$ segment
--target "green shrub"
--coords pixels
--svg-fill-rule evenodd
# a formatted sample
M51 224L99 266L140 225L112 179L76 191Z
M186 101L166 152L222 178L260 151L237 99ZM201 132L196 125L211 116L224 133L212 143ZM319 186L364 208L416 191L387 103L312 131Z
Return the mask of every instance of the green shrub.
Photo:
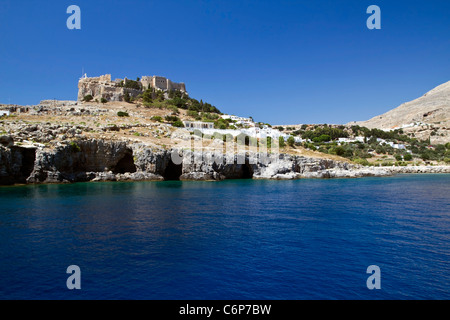
M408 153L409 154L405 154L404 156L404 160L407 161L411 161L412 159L412 155Z
M89 94L85 96L84 95L83 101L88 102L89 102L93 100L93 96Z
M363 166L368 166L369 164L368 160L361 158L357 158L352 161L355 162L356 164L365 165Z
M318 137L315 137L311 140L314 142L327 142L331 140L331 137L329 135L323 134Z
M163 118L162 120L162 117L158 116L154 116L150 118L152 119L151 120L159 122L162 122Z
M295 138L293 136L289 136L289 138L287 140L287 144L291 147L293 147L295 143Z
M168 122L174 123L172 122L180 121L180 120L177 116L168 115L164 117L166 118L164 119Z
M278 140L279 142L279 147L282 148L286 146L286 144L284 139L281 135Z
M179 97L175 97L167 102L171 103L170 104L174 105L179 108L186 109L187 109L187 102L186 100Z
M153 91L151 89L147 89L142 95L143 102L149 104L151 104L153 101Z
M127 112L119 111L118 113L117 111L117 116L122 117L129 117L129 114Z
M426 161L431 159L429 158L431 158L429 153L427 152L425 152L421 154L420 156L422 159L422 160Z
M268 150L271 149L272 145L272 139L270 136L266 138L261 138L260 141L261 144L267 147Z
M343 147L339 146L334 149L335 154L339 156L343 156L345 153L345 149Z
M122 80L120 84L117 85L119 86L132 89L141 90L142 90L142 84L138 81L136 81L128 79L127 80L126 84L124 84L124 80L123 82Z
M351 158L353 155L354 154L352 149L349 148L345 148L345 151L343 156L347 158Z
M80 152L81 152L81 149L76 142L70 142L71 151L75 153Z
M195 118L199 116L198 112L197 111L189 110L187 112L187 116L189 116Z
M172 111L172 112L177 114L179 113L179 109L175 106L173 105L168 105L167 108L168 109Z
M184 127L184 125L182 121L180 120L178 120L174 122L171 124L175 127Z
M131 97L129 93L127 91L124 95L124 101L130 103L131 101Z

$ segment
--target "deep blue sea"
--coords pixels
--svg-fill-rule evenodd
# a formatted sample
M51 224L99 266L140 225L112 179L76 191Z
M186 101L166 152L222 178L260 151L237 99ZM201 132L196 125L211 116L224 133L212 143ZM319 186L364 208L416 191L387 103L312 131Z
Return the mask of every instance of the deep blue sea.
M61 185L0 187L0 299L296 299L450 299L450 175L427 175L423 174L376 178L283 181L233 180L218 182L182 182L84 183ZM75 264L81 268L81 290L68 290L66 268ZM368 290L366 268L375 264L381 269L381 289Z

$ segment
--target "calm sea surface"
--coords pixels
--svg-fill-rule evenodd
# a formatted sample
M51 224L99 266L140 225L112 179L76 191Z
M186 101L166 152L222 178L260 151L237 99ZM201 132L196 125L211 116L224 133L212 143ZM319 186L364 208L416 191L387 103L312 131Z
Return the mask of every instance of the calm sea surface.
M450 299L450 175L400 175L395 177L350 179L278 181L234 180L219 182L179 182L93 183L8 187L0 187L0 299ZM372 264L381 268L381 290L370 290L366 287L367 269ZM68 265L78 265L81 269L81 290L67 290Z

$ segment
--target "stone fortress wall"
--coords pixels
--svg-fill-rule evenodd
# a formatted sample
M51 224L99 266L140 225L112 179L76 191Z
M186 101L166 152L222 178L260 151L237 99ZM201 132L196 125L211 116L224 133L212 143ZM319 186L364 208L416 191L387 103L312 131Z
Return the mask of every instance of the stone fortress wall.
M86 95L91 95L99 101L103 98L109 101L123 101L125 93L127 93L134 98L148 88L153 88L164 91L177 90L184 92L186 92L186 88L184 83L176 83L164 77L154 76L144 76L139 80L142 86L142 90L133 89L120 86L122 82L126 84L128 78L111 80L111 74L107 74L97 77L88 77L85 75L79 80L78 87L78 101L82 101Z

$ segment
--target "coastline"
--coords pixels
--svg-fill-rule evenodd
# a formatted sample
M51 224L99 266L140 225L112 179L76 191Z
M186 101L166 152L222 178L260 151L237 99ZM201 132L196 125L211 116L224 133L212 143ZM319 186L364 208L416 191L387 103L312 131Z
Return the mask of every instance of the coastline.
M140 143L129 143L122 141L109 141L92 139L78 141L76 150L70 145L59 145L53 149L43 148L32 149L18 146L5 147L0 145L0 185L33 184L87 182L106 181L159 181L170 180L193 181L219 181L227 179L257 179L280 180L345 178L353 178L373 176L388 176L405 173L450 173L450 166L443 165L433 166L415 166L369 167L342 161L287 154L268 154L249 152L239 154L219 153L211 151L192 151L173 149L167 150L159 149ZM174 163L174 153L178 156L179 162Z

